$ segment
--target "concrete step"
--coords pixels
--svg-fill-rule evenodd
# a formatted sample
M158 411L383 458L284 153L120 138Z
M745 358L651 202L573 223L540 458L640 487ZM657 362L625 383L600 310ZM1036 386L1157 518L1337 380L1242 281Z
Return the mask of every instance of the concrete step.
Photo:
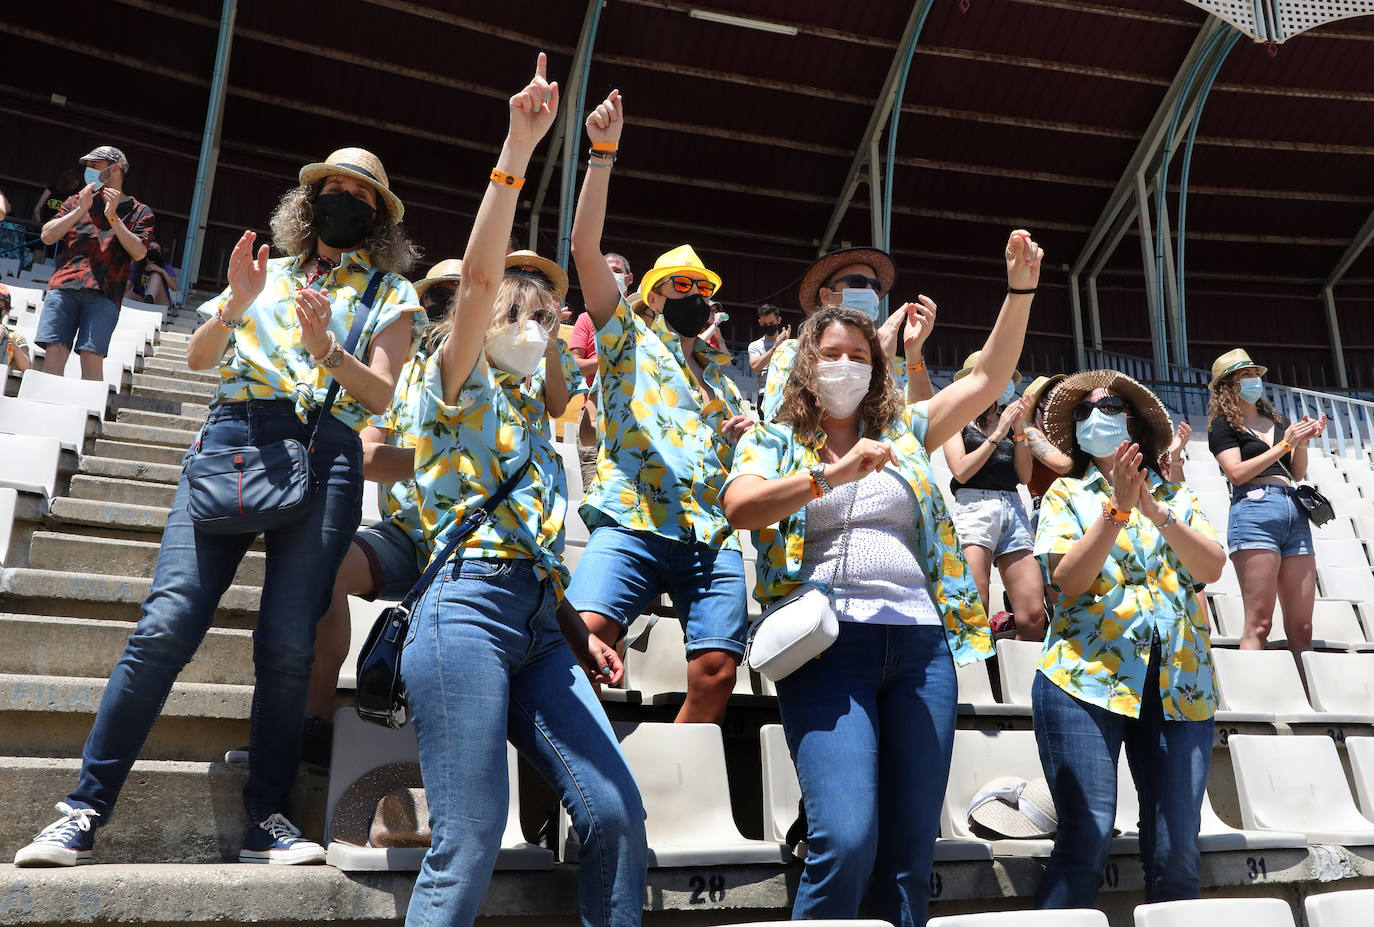
M208 413L208 404L194 401L188 402L187 397L181 394L165 394L158 392L151 393L145 389L132 393L122 393L111 396L109 407L112 411L127 409L162 413L172 415L187 415L202 421Z
M116 421L104 423L101 437L106 440L178 448L183 452L189 447L198 432L194 428L190 430L128 423Z
M80 466L81 472L94 476L154 483L166 483L175 485L179 479L181 468L179 464L165 464L115 458L102 457L91 454L83 457Z
M78 757L88 736L107 681L104 677L43 676L27 674L0 674L0 743L4 743L6 753L15 756ZM176 682L141 754L149 759L212 762L222 760L225 751L247 742L252 686Z
M101 863L152 863L173 860L179 863L211 863L236 860L247 825L241 799L247 772L218 763L158 760L141 760L135 764L108 824L96 836L94 858ZM13 854L56 817L53 807L78 783L80 759L0 756L0 794L6 795L6 813L0 817L0 859L13 859ZM302 771L293 796L293 822L314 839L321 838L327 778ZM190 892L180 895L181 915L169 914L164 924L180 923L200 907L200 899ZM243 895L239 901L244 906L281 904L281 898ZM37 870L16 870L6 867L5 873L15 881L42 876ZM238 866L260 878L263 870L295 867ZM283 895L295 897L295 883L289 880L280 882ZM73 872L82 876L104 867L80 867ZM44 898L41 892L29 891L30 905ZM79 921L106 920L90 913ZM263 919L267 924L280 920L268 912Z
M116 422L138 425L152 426L162 428L177 429L194 432L199 429L204 422L204 418L200 417L176 415L125 408L118 411L115 418Z
M37 616L0 613L0 638L7 643L0 651L0 674L105 678L113 669L134 626L129 622L54 616ZM181 673L179 682L242 686L253 685L252 634L248 630L212 628L193 659Z
M176 485L171 483L158 483L127 479L102 477L77 474L71 479L70 498L98 500L110 503L123 503L170 508L176 492Z
M165 446L132 443L105 439L98 439L90 444L89 452L99 456L153 463L181 466L188 445L180 448Z
M165 388L146 386L136 387L132 398L143 397L144 403L141 407L154 411L178 413L184 403L198 404L207 409L211 396L207 394L189 392L176 386Z
M176 377L155 376L147 374L135 374L133 378L133 386L136 391L154 393L178 393L189 400L195 397L203 397L207 399L215 393L212 385L186 381Z
M0 599L8 613L135 621L140 616L142 603L150 592L151 580L140 577L28 568L6 568L0 571ZM231 585L221 600L212 625L221 628L253 628L256 622L261 589L245 586Z
M100 571L125 576L151 578L154 572L161 540L144 540L83 535L51 531L38 531L31 540L29 565L43 569L79 572ZM265 570L265 553L258 549L247 552L236 573L235 585L261 588Z
M56 524L68 526L83 526L137 536L151 532L160 535L171 511L169 506L157 506L84 498L62 497L50 501L50 521Z
M218 385L221 379L217 372L195 371L189 369L184 358L169 357L160 354L145 361L142 373L194 383L208 384L212 386Z

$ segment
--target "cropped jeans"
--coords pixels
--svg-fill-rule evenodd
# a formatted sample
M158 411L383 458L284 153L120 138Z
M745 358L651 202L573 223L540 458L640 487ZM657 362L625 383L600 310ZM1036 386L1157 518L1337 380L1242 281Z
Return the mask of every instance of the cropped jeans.
M598 699L557 625L553 587L536 576L531 560L470 558L446 565L416 607L401 667L413 715L433 834L407 910L406 927L464 927L472 924L490 882L509 808L506 742L512 743L560 795L580 844L579 889L582 923L588 927L628 927L639 924L645 896L647 857L645 813L637 786Z
M313 481L309 508L300 520L265 533L266 568L253 644L255 679L250 722L250 767L243 800L251 823L279 812L286 815L299 761L308 687L314 655L315 627L330 601L333 578L361 518L363 484L361 443L351 429L331 416L322 423L309 464ZM149 596L142 605L142 615L106 685L92 730L84 746L79 784L68 797L68 804L98 811L97 824L107 824L123 784L180 671L191 660L213 622L215 611L256 534L209 535L196 530L188 512L188 479L183 469L163 536ZM291 437L308 443L309 432L287 400L224 402L212 408L198 439L203 450L263 444Z
M901 927L921 927L926 921L935 843L951 759L957 707L956 673L942 626L896 626L841 621L837 641L821 655L776 683L781 720L799 779L810 830L809 850L791 914L794 919L855 919L868 889L868 914Z

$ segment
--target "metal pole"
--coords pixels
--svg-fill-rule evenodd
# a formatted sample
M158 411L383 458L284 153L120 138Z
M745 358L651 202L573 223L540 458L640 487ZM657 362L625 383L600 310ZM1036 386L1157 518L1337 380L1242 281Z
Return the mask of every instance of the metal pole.
M579 42L579 48L583 53L576 76L577 84L572 109L568 116L567 128L563 150L563 167L561 186L557 263L566 271L569 265L571 234L576 188L578 149L577 142L580 138L580 114L584 111L587 79L593 56L592 52L602 6L602 0L590 0L584 23L583 34Z
M1100 313L1100 309L1097 290L1097 274L1091 274L1087 279L1087 284L1089 307L1089 318L1093 349L1100 352L1103 348Z
M213 184L218 159L229 62L237 0L223 0L218 36L215 65L211 84L192 200L183 252L180 283L184 293L194 286L198 279Z
M1331 349L1339 386L1343 388L1348 388L1349 384L1343 353L1343 346L1335 303L1333 290L1331 286L1324 286L1321 291L1322 298L1324 305Z
M1165 316L1168 326L1172 351L1173 363L1179 366L1184 366L1182 359L1185 353L1181 345L1183 339L1178 313L1178 300L1172 243L1169 227L1169 215L1164 190L1156 190L1157 213L1159 225L1157 232L1162 232L1163 251L1158 258L1164 270L1164 300ZM1157 241L1162 236L1156 234Z
M884 213L883 209L884 185L881 167L879 142L876 136L869 143L869 184L871 240L875 248L886 251L888 244L884 235ZM889 160L888 164L890 173L893 161Z
M1083 333L1082 309L1078 274L1069 273L1068 279L1071 305L1071 320L1077 369L1087 369L1088 365Z
M1149 202L1142 169L1135 177L1137 204L1140 225L1139 232L1142 253L1143 269L1146 281L1145 289L1149 315L1155 371L1156 376L1161 375L1166 368L1167 356L1162 315L1155 289L1151 284L1155 277L1155 257L1153 249L1153 236L1150 229Z

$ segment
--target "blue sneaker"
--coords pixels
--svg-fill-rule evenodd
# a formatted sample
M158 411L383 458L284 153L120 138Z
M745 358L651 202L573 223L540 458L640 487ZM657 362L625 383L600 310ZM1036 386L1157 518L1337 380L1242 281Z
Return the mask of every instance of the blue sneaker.
M239 856L240 863L278 864L283 865L324 864L327 852L319 844L303 838L300 831L283 814L275 813L264 820L251 825L245 837Z
M60 801L55 808L63 816L38 834L31 843L18 851L14 858L14 865L18 867L73 866L91 863L94 832L91 819L100 816L94 810L86 808L74 808Z

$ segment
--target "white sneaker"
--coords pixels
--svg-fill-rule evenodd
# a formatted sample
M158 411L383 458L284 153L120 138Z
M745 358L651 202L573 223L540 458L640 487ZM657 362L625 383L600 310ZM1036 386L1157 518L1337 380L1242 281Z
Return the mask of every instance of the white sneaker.
M30 844L22 848L15 854L14 865L18 867L73 866L91 863L94 830L90 819L100 816L94 810L85 808L74 808L60 801L55 808L63 816L39 833Z
M317 843L303 838L300 831L283 814L275 813L266 819L251 825L245 837L239 856L240 863L276 864L283 865L324 864L326 857L325 849Z

